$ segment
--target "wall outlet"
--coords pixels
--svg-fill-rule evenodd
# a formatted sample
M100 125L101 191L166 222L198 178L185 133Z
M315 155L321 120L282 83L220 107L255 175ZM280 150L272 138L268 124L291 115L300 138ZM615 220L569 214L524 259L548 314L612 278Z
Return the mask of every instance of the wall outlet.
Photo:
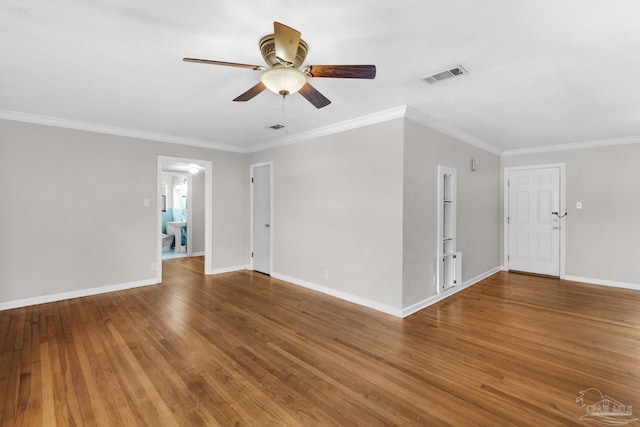
M329 279L329 272L328 270L324 270L323 274L324 276L325 281L327 279Z
M152 263L151 265L151 269L152 271L156 271L157 269L157 265L156 263Z

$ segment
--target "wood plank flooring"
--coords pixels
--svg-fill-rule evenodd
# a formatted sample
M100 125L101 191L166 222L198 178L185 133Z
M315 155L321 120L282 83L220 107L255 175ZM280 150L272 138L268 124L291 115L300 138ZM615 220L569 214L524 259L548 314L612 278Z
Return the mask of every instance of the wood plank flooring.
M579 418L587 413L576 400L580 391L593 387L624 404L640 409L640 292L501 272L445 300L402 320L248 271L204 277L202 258L166 260L163 265L165 284L0 312L0 419L3 426L57 425L62 426L202 426L296 426L300 425L409 426L546 426L595 425Z

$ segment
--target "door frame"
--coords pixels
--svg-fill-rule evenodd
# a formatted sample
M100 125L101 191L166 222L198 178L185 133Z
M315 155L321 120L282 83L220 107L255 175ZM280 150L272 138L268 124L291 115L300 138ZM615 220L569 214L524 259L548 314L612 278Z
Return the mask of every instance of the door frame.
M566 185L565 163L553 163L551 164L523 165L523 166L504 167L503 172L503 260L504 270L509 271L509 265L508 257L509 247L509 229L507 220L508 216L509 200L509 189L508 182L510 171L543 169L552 168L559 168L559 193L559 211L561 214L566 212L565 183ZM559 224L560 229L559 238L559 276L561 279L565 278L565 230L564 221L560 219Z
M254 174L254 169L258 167L270 166L269 172L270 196L269 203L270 201L270 227L269 231L270 247L270 257L269 262L270 274L273 275L273 232L274 226L273 203L273 161L268 161L257 163L250 165L250 175L249 179L250 191L250 242L249 265L250 270L254 270L254 265L252 253L254 252L254 187L252 181Z
M212 182L213 178L212 171L212 162L205 160L159 155L157 157L157 204L158 210L156 230L160 231L162 222L162 213L160 208L162 201L162 176L164 164L166 161L194 164L204 167L204 235L205 248L204 261L204 274L209 275L214 274L212 267ZM158 283L162 283L162 233L158 231L156 253L157 279ZM191 217L191 206L188 206L188 213L190 219ZM188 204L191 205L191 197L188 197Z

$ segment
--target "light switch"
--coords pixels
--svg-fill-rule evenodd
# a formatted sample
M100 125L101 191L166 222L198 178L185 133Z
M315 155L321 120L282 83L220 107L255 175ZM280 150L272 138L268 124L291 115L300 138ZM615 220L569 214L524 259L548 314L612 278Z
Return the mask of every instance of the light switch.
M581 202L577 202L576 205L576 209L582 209L582 204Z
M144 199L143 202L144 207L150 207L150 199Z

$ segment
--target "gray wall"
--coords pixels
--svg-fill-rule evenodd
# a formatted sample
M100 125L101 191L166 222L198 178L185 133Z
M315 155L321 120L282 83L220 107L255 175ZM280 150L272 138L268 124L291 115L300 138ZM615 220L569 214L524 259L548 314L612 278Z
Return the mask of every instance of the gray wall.
M0 120L0 180L5 188L0 218L2 241L0 248L0 302L4 302L104 286L151 280L157 275L151 268L158 254L157 155L163 155L208 160L213 162L212 240L213 244L212 269L246 265L248 248L248 186L246 155L46 126ZM150 199L151 207L143 207L143 199Z
M274 188L274 272L397 308L405 308L436 295L435 277L437 197L437 165L442 164L458 168L458 250L463 251L463 280L468 280L500 266L499 157L447 136L411 120L397 119L293 145L286 146L250 155L250 164L273 160ZM473 156L481 163L480 172L470 173L470 161ZM329 279L323 277L323 270L329 270Z
M502 156L502 167L543 164L566 163L566 210L569 214L564 221L566 240L565 274L585 278L640 284L640 264L637 259L640 248L640 191L637 186L640 181L640 169L637 163L640 158L640 144L629 144L595 148L561 151L515 156ZM583 209L576 210L576 202L582 202Z
M151 264L157 261L157 155L209 160L213 163L212 239L213 243L212 270L247 265L249 248L249 164L273 160L273 272L399 310L435 295L436 207L437 164L458 168L458 250L463 251L463 280L469 280L498 266L500 226L499 160L496 156L442 134L409 119L393 120L247 155L17 122L0 121L0 179L5 183L18 183L5 193L5 200L14 201L0 209L0 219L7 244L0 247L0 302L154 279ZM471 156L480 161L480 172L472 173L468 170ZM151 207L143 207L143 199L151 199ZM194 192L201 183L193 179ZM200 245L194 238L194 251ZM204 208L194 204L194 211Z
M251 154L249 164L273 160L273 266L274 272L401 309L402 253L402 193L403 119L398 119L307 141ZM323 270L329 270L329 279L324 278Z
M464 282L500 266L500 216L499 205L500 160L498 156L457 140L416 122L406 119L405 124L403 247L403 303L405 308L437 294L437 286L435 282L437 241L437 173L439 164L457 168L457 250L462 252L462 277ZM471 173L470 162L473 157L480 163L479 171Z

